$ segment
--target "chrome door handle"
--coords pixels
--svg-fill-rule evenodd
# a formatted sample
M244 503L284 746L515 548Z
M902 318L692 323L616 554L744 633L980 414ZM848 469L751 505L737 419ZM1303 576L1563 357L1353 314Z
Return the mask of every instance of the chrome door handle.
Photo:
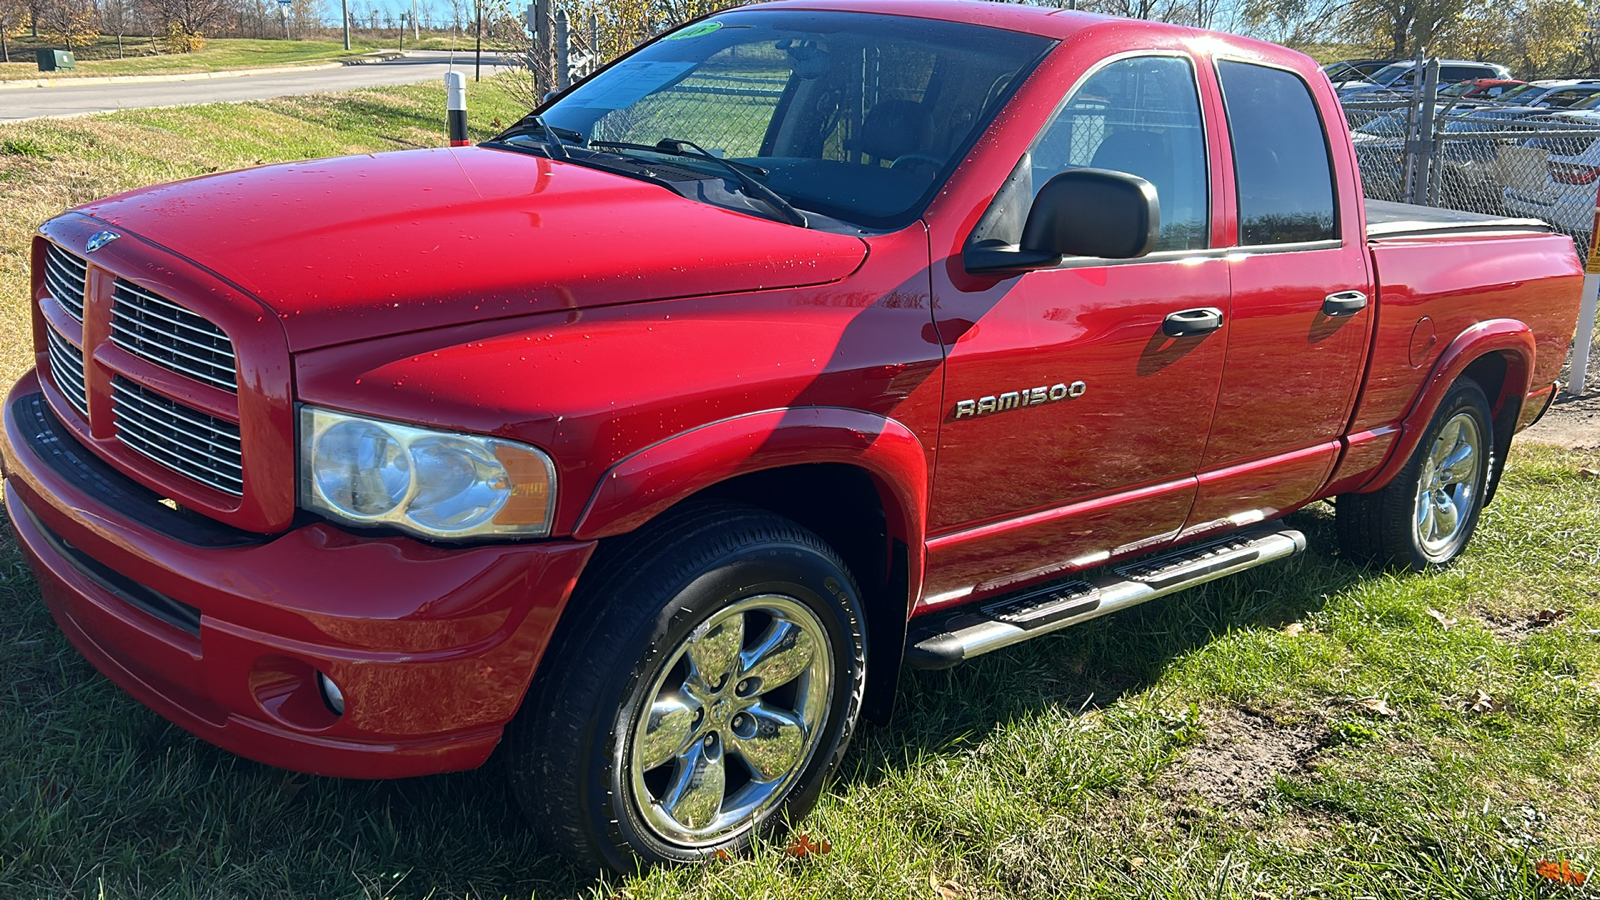
M1321 308L1323 313L1330 317L1338 317L1354 315L1366 307L1368 303L1368 296L1360 291L1353 290L1334 293L1327 295L1324 300Z
M1166 316L1163 322L1162 331L1166 336L1175 338L1208 334L1221 328L1223 324L1223 311L1213 307L1203 307L1177 311Z

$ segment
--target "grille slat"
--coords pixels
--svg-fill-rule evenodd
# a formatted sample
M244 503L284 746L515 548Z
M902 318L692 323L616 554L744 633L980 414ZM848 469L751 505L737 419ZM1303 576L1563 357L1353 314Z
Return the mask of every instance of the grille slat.
M119 278L113 290L112 342L129 352L163 367L227 391L236 392L236 357L230 340L218 327L199 315Z
M223 492L242 496L242 475L239 428L236 424L207 415L118 377L113 382L114 405L119 438L129 447L172 469Z
M79 414L88 417L83 355L81 350L71 344L52 327L45 326L50 370L57 387Z
M214 435L209 436L181 426L177 422L187 422L187 419L178 419L168 422L153 419L129 405L119 406L119 423L123 426L151 433L168 433L173 443L219 463L234 467L240 465L240 453L237 447L229 447L227 443L218 440Z
M45 261L45 280L52 297L77 321L82 322L87 268L87 262L51 243L47 249Z

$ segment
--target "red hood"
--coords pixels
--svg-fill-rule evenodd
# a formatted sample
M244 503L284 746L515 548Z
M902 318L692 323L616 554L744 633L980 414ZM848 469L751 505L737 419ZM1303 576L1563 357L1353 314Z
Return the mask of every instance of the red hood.
M862 262L866 245L856 238L802 229L699 203L639 180L506 151L466 148L412 151L294 163L220 174L130 192L81 207L80 211L167 248L251 292L282 320L292 351L422 329L530 313L656 299L820 284L844 278Z

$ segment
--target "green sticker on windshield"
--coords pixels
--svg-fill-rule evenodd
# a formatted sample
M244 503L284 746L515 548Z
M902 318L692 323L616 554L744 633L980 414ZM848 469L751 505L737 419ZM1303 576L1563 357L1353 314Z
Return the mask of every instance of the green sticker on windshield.
M699 37L712 33L722 28L722 24L717 21L705 21L680 30L667 36L664 40L678 40Z

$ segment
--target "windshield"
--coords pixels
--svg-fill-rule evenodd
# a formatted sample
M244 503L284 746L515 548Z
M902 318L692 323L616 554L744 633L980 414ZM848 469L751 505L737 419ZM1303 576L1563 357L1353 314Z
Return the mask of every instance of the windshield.
M1509 101L1530 93L1547 91L1549 87L1543 87L1531 84L1524 84L1516 87L1500 95L1498 99L1501 101Z
M1387 85L1401 77L1404 73L1408 73L1413 67L1412 63L1388 65L1380 69L1368 79L1372 84Z
M1054 42L1043 37L957 23L852 12L733 11L678 29L612 65L541 110L544 122L592 141L651 146L663 141L692 142L714 155L759 168L745 171L797 208L869 227L897 227L914 219L1009 95Z

